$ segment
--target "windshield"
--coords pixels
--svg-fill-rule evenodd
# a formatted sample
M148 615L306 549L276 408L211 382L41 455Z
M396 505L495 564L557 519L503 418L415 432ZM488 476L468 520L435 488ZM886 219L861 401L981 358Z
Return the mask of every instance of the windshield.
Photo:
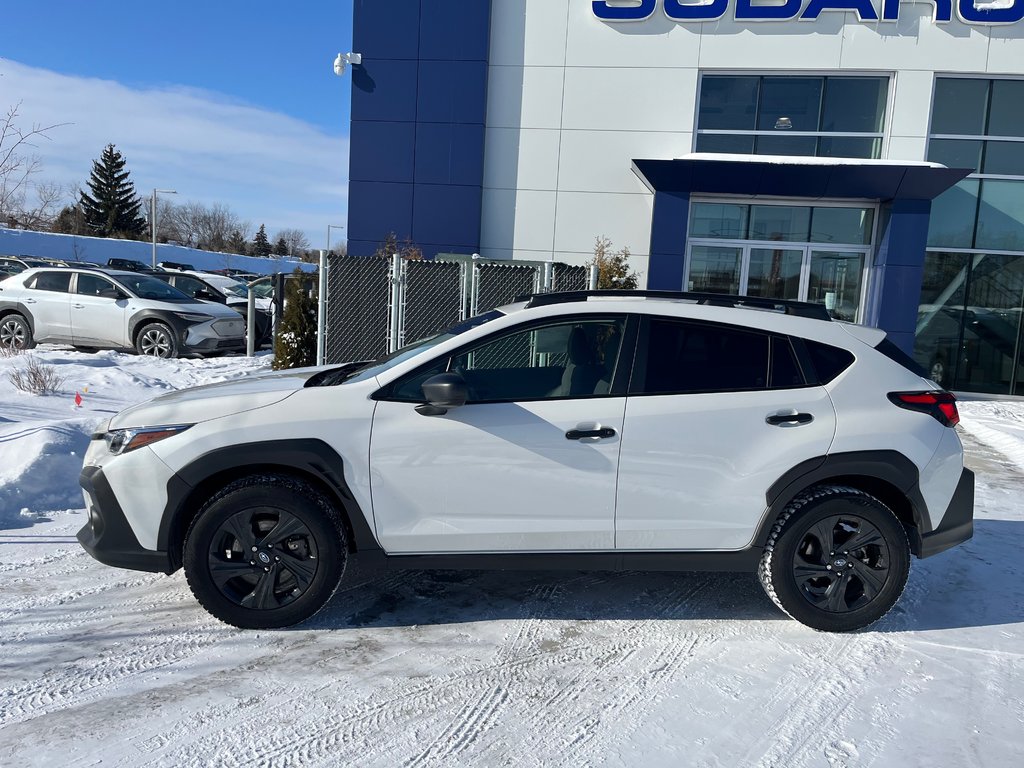
M493 310L458 323L442 333L419 340L379 359L353 369L351 364L327 373L323 376L310 380L307 386L330 386L342 383L356 383L378 375L456 336L505 315L497 310Z
M143 274L135 274L131 275L116 275L115 280L141 299L164 301L175 303L195 303L194 299L160 279Z

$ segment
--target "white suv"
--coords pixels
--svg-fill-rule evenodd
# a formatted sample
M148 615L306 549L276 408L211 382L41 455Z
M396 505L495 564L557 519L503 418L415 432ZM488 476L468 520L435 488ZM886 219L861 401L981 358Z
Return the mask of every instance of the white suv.
M757 571L769 596L789 615L819 630L854 630L877 620L893 606L905 586L912 555L931 556L971 537L973 526L973 474L963 467L954 398L914 371L914 364L876 329L833 322L819 305L735 297L645 292L545 294L481 315L372 363L262 375L163 396L115 416L92 440L81 478L90 519L78 539L91 554L108 565L170 573L183 566L193 593L214 616L240 627L281 627L307 619L330 599L353 555L395 568L524 568Z
M168 358L184 354L210 354L245 350L245 323L237 312L224 306L197 301L158 279L142 273L93 269L52 268L28 270L0 282L0 346L29 349L39 342L68 343L80 349L91 350L99 348L134 349L137 353Z

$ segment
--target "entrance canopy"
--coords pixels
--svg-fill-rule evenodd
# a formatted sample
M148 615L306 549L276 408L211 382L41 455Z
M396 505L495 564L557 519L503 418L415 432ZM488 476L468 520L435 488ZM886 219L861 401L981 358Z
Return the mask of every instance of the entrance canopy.
M795 201L832 200L868 200L883 204L885 231L880 232L871 261L869 293L865 322L887 331L893 340L908 352L912 349L927 240L931 201L974 171L970 169L951 169L935 163L833 158L711 154L698 153L671 160L634 159L631 167L654 194L654 203L647 288L677 290L683 287L691 195L713 194L746 197L788 198Z
M632 169L653 193L662 192L792 197L808 199L827 198L853 198L886 201L900 199L931 200L973 172L969 169L951 169L939 164L835 158L713 154L698 153L671 160L633 159Z

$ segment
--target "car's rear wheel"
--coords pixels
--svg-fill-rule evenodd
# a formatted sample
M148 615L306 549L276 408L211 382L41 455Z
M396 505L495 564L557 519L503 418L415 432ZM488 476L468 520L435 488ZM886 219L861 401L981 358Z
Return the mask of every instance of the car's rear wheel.
M17 350L25 350L32 349L35 345L30 326L25 318L17 314L9 314L0 321L0 347Z
M138 354L163 358L173 358L177 356L177 344L172 331L166 324L156 322L145 325L139 332L136 338L136 350Z
M800 622L821 631L852 631L869 625L881 618L894 606L904 589L910 569L910 549L905 529L890 509L878 499L856 489L839 486L817 486L806 491L791 502L773 528L759 566L759 577L766 592L779 608Z
M187 532L184 550L184 568L189 585L197 600L217 619L241 628L275 628L289 626L310 618L326 604L338 587L347 561L346 533L341 517L329 499L311 485L299 479L280 475L259 475L233 482L204 505Z

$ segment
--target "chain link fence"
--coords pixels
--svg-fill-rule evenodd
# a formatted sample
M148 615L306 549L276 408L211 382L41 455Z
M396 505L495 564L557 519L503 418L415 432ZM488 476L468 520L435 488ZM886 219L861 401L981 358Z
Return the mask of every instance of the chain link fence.
M592 279L590 268L563 264L491 262L462 258L449 260L407 261L373 258L332 256L328 257L325 362L331 364L357 360L375 359L403 346L441 331L466 318L512 302L519 296L547 291L586 290Z

